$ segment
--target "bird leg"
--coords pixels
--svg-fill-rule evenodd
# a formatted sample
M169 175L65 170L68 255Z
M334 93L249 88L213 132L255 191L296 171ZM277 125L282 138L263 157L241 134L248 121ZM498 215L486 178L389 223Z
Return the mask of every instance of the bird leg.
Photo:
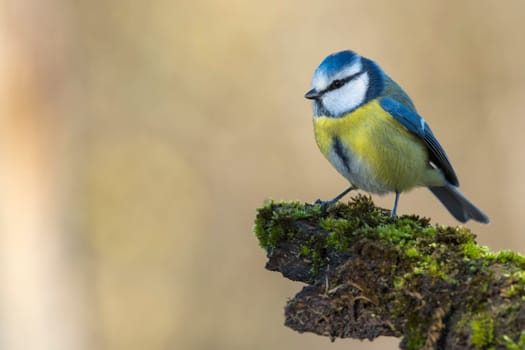
M350 187L346 189L341 193L331 200L325 201L318 199L315 202L315 204L320 204L322 208L325 208L336 203L337 202L348 193L352 190L357 189L356 187L352 186L350 186Z
M397 190L395 193L395 199L394 206L391 212L391 217L396 217L398 203L400 195L400 194Z

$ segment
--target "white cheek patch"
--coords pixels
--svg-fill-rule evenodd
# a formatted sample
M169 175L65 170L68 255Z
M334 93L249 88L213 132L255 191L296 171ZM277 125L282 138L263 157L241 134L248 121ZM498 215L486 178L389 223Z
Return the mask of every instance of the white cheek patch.
M338 116L350 111L362 104L365 100L369 84L369 78L368 73L364 73L351 81L350 81L340 88L326 93L323 95L322 102L326 110L330 112L333 116Z

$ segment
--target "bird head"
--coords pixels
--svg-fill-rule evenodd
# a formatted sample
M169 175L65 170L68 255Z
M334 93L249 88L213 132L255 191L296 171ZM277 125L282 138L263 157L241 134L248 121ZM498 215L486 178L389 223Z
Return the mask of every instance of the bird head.
M314 116L323 116L338 117L350 112L372 99L377 97L382 92L384 84L384 74L376 63L355 53L347 50L332 54L324 59L315 71L312 80L312 89L305 94L305 98L313 100L314 112Z

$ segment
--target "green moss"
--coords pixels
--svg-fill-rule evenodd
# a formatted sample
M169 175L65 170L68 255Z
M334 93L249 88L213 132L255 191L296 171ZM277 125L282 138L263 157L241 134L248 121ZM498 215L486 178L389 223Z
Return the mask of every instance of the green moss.
M477 313L470 322L471 332L471 336L470 341L476 348L480 349L484 349L493 344L494 338L494 322L490 315L486 313Z
M501 341L502 344L509 350L521 350L525 349L525 331L522 331L518 340L516 342L507 335L503 335Z
M412 258L416 258L421 256L420 252L418 251L416 247L411 247L407 249L406 248L405 254L407 257Z
M463 253L466 259L468 260L472 260L479 259L485 257L488 252L489 254L489 249L485 246L480 246L475 243L475 241L469 241L471 242L466 242L463 246Z
M512 278L516 279L520 284L525 284L525 271L516 271L516 272L512 274Z
M515 285L511 285L505 292L507 297L512 297L518 294L522 289Z
M484 259L488 262L492 262L504 264L512 263L518 265L520 268L525 269L525 257L518 253L512 251L506 250L498 252L491 252L488 247L484 246L478 246L474 240L463 243L462 250L466 261L471 260Z
M347 250L352 241L355 236L356 229L359 227L359 222L356 220L341 218L328 217L321 219L320 224L321 228L325 229L329 234L327 240L327 246L335 247L339 251L343 251Z
M406 325L406 332L403 341L407 350L415 350L420 349L424 346L426 339L426 332L424 331L422 326L425 324L418 319L409 319Z
M426 243L426 240L432 240L438 234L446 234L450 228L440 226L434 227L429 225L429 220L415 216L401 216L393 220L389 215L388 211L375 207L369 196L358 196L353 198L348 205L338 204L323 211L319 205L302 204L297 202L287 203L276 203L272 201L265 203L264 207L259 209L254 229L256 235L262 248L269 251L286 236L291 238L297 230L293 223L299 220L317 222L327 233L326 238L314 240L301 248L300 255L314 259L318 250L332 247L339 251L346 251L356 239L368 238L373 239L380 239L390 245L408 258L418 260L413 272L419 274L430 273L444 278L443 266L430 255L441 246L434 242ZM475 251L476 244L472 244L466 248Z
M396 290L400 290L404 288L405 284L405 278L404 278L397 276L394 279L393 283L394 287Z
M495 254L493 258L496 262L504 264L510 262L515 263L521 267L522 269L525 268L525 257L522 255L518 253L508 250L504 250Z
M255 223L254 231L257 238L261 247L266 250L275 245L281 238L284 231L283 230L278 221L278 213L274 211L275 207L275 203L271 201L265 204L263 208L259 208Z
M300 203L298 202L285 202L277 203L271 200L266 202L262 208L257 209L257 215L253 229L261 247L266 250L273 248L283 237L283 235L291 235L297 230L294 226L294 221L303 219L316 220L322 212L319 206Z
M428 255L420 257L413 269L414 274L418 275L427 274L431 276L439 278L443 280L448 280L447 271L447 267L445 262L437 260Z
M299 253L300 256L307 256L311 254L312 253L312 249L309 246L303 245Z
M502 277L512 282L508 288L502 290L502 294L509 297L519 296L523 300L525 300L525 271L519 270L507 275Z
M404 246L407 240L414 239L412 230L410 226L386 225L376 228L380 239L386 240L388 243Z
M263 207L259 209L254 228L255 233L262 248L270 252L275 245L285 237L291 238L297 230L295 223L300 220L317 224L327 232L327 236L318 240L310 242L308 246L301 247L300 256L312 256L317 249L335 248L339 251L346 251L356 239L368 238L373 239L379 239L389 244L400 252L402 256L417 260L413 272L417 274L429 273L434 276L446 277L447 268L444 262L437 260L433 255L441 256L444 245L439 244L440 240L446 241L452 239L458 243L465 261L477 261L483 259L504 264L514 263L525 269L525 257L514 252L504 251L497 253L490 252L487 247L481 247L476 244L474 235L467 229L463 227L431 226L428 219L411 216L403 216L393 219L388 215L388 211L375 207L369 196L360 195L353 198L349 204L338 204L323 210L320 205L313 205L296 202L289 203L269 201ZM474 271L484 267L478 264L474 264L469 267Z

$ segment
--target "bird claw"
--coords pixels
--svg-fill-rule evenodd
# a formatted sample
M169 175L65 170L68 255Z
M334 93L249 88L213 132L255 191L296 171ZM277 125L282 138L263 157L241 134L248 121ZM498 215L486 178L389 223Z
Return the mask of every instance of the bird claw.
M316 205L320 205L321 207L321 209L325 209L327 205L326 202L327 201L322 201L321 199L317 199L314 203Z
M314 204L318 205L322 205L327 202L320 200L322 199L317 199L314 203Z
M330 206L336 202L337 201L332 200L324 201L320 199L318 199L313 203L320 206L323 211L324 211Z
M331 200L325 201L318 199L315 202L316 205L320 205L322 210L326 210L328 206L330 206L336 203L344 196L349 192L352 190L356 189L355 187L351 186Z

